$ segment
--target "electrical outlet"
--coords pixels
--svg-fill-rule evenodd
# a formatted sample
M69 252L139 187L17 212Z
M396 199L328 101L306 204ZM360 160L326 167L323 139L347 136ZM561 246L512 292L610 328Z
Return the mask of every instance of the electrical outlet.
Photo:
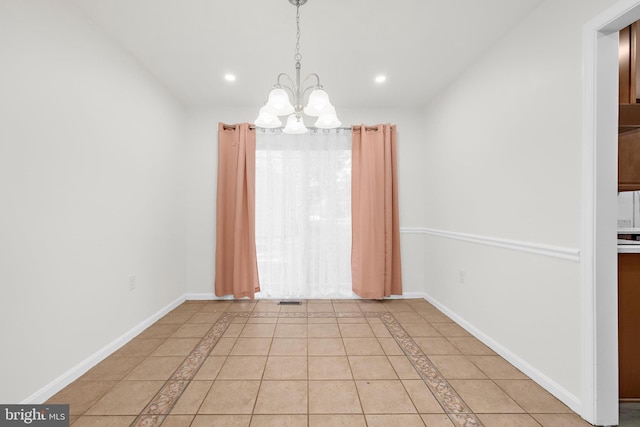
M130 291L134 291L136 288L136 276L134 275L130 276L129 277L129 289Z
M464 270L459 270L459 282L460 284L464 284L465 282L466 271Z

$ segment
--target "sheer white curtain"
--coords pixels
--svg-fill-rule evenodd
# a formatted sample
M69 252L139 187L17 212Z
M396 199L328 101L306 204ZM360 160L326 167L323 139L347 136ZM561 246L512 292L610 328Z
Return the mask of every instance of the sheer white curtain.
M257 297L278 298L334 298L352 296L351 279L351 129L313 130L301 135L287 135L278 130L258 129L256 136L256 243L261 292Z

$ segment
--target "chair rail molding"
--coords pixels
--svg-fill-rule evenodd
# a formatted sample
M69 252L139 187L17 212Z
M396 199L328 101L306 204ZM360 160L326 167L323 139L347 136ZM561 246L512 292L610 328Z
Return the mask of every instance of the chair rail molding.
M496 237L457 232L419 227L400 227L401 234L421 234L446 238L512 250L540 255L572 261L576 262L580 262L580 249L550 245L540 243L507 239Z

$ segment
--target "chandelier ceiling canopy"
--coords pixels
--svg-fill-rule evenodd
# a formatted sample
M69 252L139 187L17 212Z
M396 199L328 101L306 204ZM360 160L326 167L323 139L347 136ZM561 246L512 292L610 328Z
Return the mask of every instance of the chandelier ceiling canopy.
M296 23L297 29L294 59L296 68L295 79L284 73L279 74L275 84L268 96L267 101L260 110L258 117L255 121L256 126L266 128L277 128L282 127L281 116L287 116L286 123L283 132L291 134L307 133L307 128L304 123L303 114L312 117L317 117L314 127L325 129L337 128L342 124L338 119L335 108L331 103L328 95L321 85L319 76L314 73L307 75L302 82L300 77L302 56L300 52L300 6L305 4L308 0L288 0L292 5L296 6ZM305 97L308 103L303 107Z

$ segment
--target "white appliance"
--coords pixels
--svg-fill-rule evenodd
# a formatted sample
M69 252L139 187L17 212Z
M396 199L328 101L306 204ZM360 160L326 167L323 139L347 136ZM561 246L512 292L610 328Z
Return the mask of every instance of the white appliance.
M640 191L636 191L632 192L622 192L618 193L618 234L636 234L640 233Z

